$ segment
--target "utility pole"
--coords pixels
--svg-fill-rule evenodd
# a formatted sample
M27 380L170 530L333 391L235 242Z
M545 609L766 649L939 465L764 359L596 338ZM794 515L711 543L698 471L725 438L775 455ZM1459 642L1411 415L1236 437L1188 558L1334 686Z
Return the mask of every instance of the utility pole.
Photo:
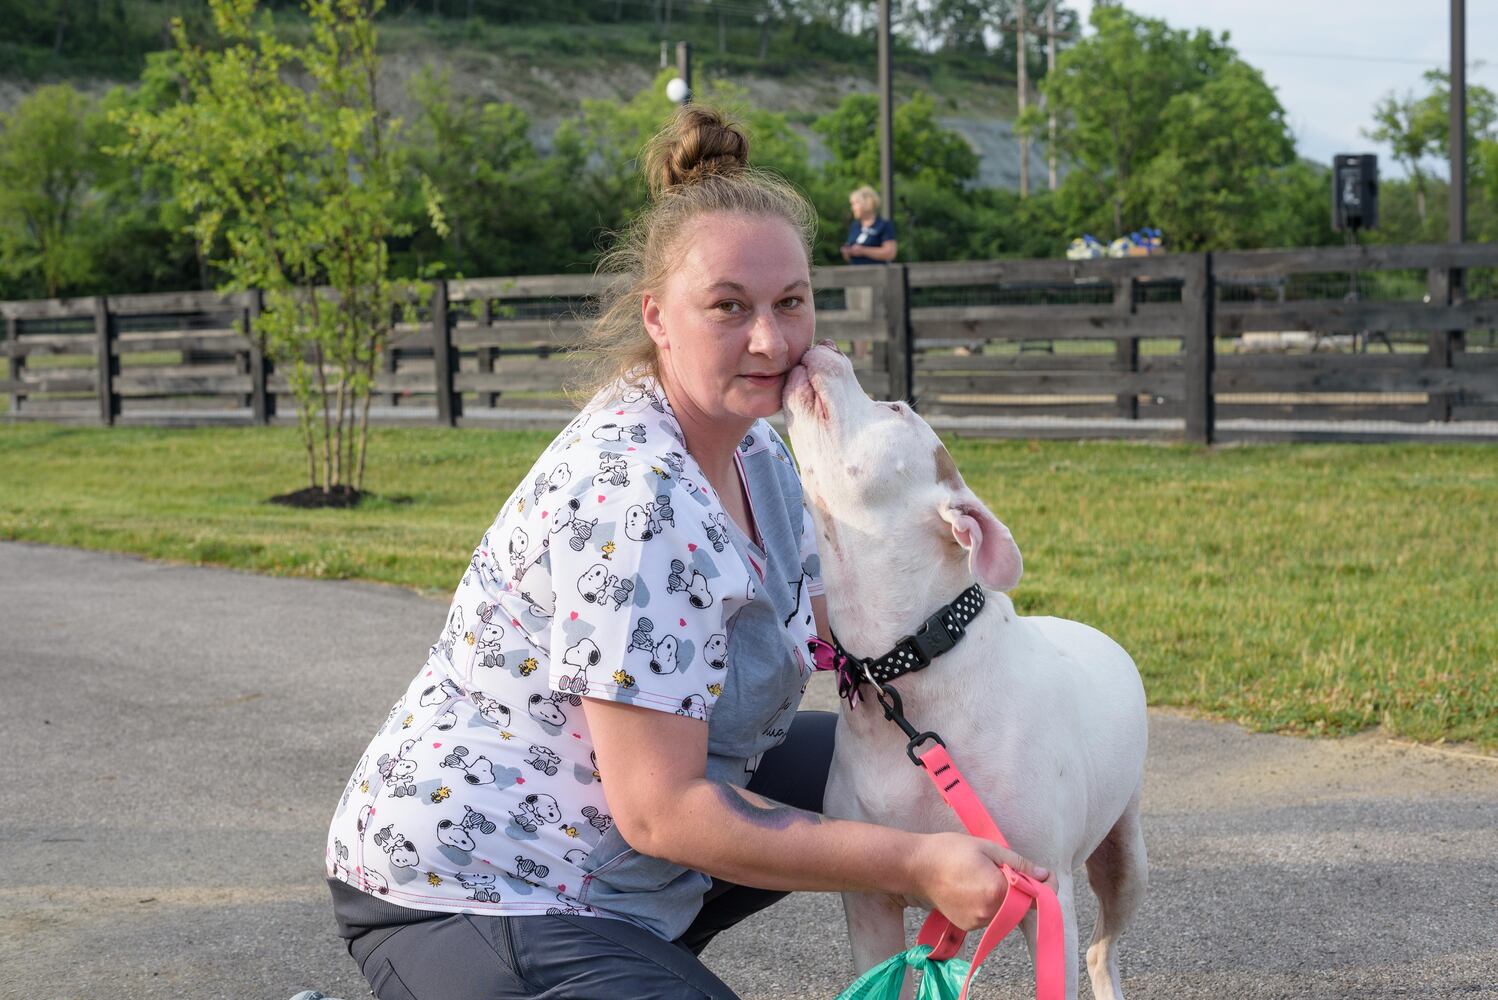
M677 71L678 75L685 84L687 89L687 94L682 103L684 104L690 101L692 93L692 60L691 43L685 41L677 42L676 51Z
M1465 63L1465 0L1451 0L1450 9L1450 119L1449 123L1450 183L1449 209L1450 223L1449 240L1453 243L1465 242L1467 197L1466 186L1466 126Z
M893 100L892 91L891 0L879 0L878 47L879 133L881 199L886 218L893 220L895 216L895 203L892 122Z
M1027 93L1028 87L1026 49L1026 0L1017 0L1018 22L1016 37L1017 63L1018 118L1023 116L1027 106ZM1027 197L1029 192L1029 146L1028 137L1021 133L1019 139L1020 162L1019 167L1019 191L1022 198Z
M1048 186L1053 192L1057 186L1057 158L1055 149L1057 124L1055 112L1051 102L1047 101L1048 115ZM1048 0L1046 11L1047 41L1047 82L1051 81L1056 65L1055 0Z

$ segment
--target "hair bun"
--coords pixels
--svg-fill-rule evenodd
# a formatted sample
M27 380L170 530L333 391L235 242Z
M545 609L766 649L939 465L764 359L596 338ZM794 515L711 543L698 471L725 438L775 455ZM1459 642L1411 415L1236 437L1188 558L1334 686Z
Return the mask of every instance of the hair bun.
M685 105L678 109L669 123L652 139L645 152L645 172L652 198L658 198L673 187L697 183L711 176L737 174L748 166L748 140L742 128L717 110L700 105Z

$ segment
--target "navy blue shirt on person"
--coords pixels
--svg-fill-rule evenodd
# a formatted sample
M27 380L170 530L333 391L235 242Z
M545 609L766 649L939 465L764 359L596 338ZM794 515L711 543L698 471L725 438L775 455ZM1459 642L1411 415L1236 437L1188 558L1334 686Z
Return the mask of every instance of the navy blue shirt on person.
M886 242L895 240L895 227L893 222L883 217L876 217L873 223L866 227L856 219L851 221L845 243L871 247L880 246ZM881 264L886 262L863 256L855 256L848 259L850 264Z

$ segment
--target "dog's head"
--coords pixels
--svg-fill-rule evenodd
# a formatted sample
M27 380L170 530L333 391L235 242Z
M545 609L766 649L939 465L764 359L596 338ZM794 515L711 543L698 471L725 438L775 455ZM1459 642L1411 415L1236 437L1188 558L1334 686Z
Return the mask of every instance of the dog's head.
M871 400L859 385L850 361L827 341L808 350L788 376L784 398L787 423L814 518L824 534L835 538L841 525L849 526L865 541L872 538L940 559L966 557L973 576L990 589L1009 590L1019 582L1023 560L1009 531L964 482L945 446L927 423L904 403Z

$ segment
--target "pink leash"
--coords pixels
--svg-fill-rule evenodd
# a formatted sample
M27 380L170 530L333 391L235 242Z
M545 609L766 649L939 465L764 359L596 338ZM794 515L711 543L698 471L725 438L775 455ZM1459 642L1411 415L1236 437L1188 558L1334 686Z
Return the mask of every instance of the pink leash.
M1037 1000L1065 1000L1064 931L1059 903L1050 886L1005 864L1001 866L1009 887L1000 908L981 936L959 999L965 1000L974 975L997 944L1017 926L1033 905L1037 914L1035 974ZM898 693L892 688L875 683L876 695L888 719L897 723L910 739L906 753L927 773L944 801L951 807L969 833L1010 849L998 826L951 759L945 745L934 732L917 732L903 715ZM957 955L967 935L938 911L932 911L918 935L917 944L931 947L929 961L943 961ZM841 695L856 697L859 684L852 677L845 659L819 637L810 640L814 662L818 670L837 670ZM917 756L914 748L929 738L934 745Z

